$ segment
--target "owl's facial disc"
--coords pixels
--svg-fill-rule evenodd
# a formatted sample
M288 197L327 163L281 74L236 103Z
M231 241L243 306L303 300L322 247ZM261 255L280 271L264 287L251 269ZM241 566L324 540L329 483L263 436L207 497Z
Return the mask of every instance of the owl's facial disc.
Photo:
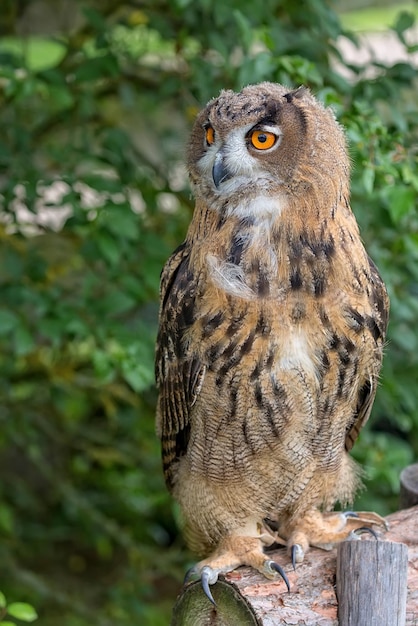
M224 136L219 133L209 124L205 124L205 153L199 162L199 167L204 174L210 175L217 192L223 195L228 195L249 186L264 186L274 178L269 173L263 156L276 150L281 143L282 133L279 127L272 124L252 123L236 128Z

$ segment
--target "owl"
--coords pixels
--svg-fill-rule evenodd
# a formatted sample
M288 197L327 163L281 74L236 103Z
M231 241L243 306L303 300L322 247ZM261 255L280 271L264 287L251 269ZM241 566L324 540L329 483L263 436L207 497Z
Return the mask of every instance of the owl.
M264 548L274 543L288 546L289 562L300 563L310 545L330 549L335 543L384 522L376 513L333 512L335 502L350 503L360 483L360 472L349 453L372 408L378 380L388 316L388 297L378 270L364 249L349 201L349 165L345 137L331 110L322 106L304 86L294 90L268 82L245 87L241 92L223 91L197 115L188 149L188 172L197 204L185 240L170 257L161 275L161 301L156 356L156 379L159 392L156 423L161 442L165 480L182 512L186 540L191 549L202 558L191 571L200 578L207 596L213 600L210 588L218 576L243 564L251 566L268 578L288 581L284 570L264 553Z

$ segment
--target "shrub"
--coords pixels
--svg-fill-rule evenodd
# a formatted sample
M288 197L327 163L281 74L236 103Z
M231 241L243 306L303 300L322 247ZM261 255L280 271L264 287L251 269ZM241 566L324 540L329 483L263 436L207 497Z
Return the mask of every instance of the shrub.
M169 253L183 239L193 206L184 167L184 148L192 119L200 106L222 88L239 89L243 84L267 79L296 86L304 82L326 103L332 105L347 130L353 162L352 202L367 246L388 285L392 303L391 323L382 382L372 419L354 452L369 471L368 498L382 514L395 508L399 470L418 454L417 374L418 337L416 329L418 268L416 134L417 123L416 70L406 62L387 67L374 63L375 78L366 78L362 67L349 67L354 80L343 78L337 40L343 33L339 19L325 0L306 0L303 12L291 0L245 1L162 0L135 10L126 2L103 3L78 12L62 37L32 35L23 42L12 37L0 42L0 96L2 108L0 143L0 279L2 298L0 305L0 440L2 479L0 486L0 557L8 575L3 587L8 597L23 597L36 605L46 626L59 622L68 626L146 623L165 625L187 558L176 528L176 510L164 487L154 426L153 360L160 270ZM9 16L9 35L23 22L29 29L24 3ZM402 13L394 28L405 45L413 17Z

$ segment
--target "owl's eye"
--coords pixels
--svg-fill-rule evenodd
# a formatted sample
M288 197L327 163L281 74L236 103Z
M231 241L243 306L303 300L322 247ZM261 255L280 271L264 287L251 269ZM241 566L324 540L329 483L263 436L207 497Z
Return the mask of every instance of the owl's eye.
M207 126L205 130L205 137L207 145L209 146L213 144L215 140L215 132L212 126Z
M274 133L267 131L259 130L255 130L251 132L250 139L251 143L257 150L266 150L270 148L275 144L277 137Z

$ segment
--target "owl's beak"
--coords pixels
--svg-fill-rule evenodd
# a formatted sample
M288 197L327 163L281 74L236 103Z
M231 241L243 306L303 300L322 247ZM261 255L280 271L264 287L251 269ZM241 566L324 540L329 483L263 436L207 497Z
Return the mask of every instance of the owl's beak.
M221 183L229 179L232 175L225 164L224 155L221 150L215 155L215 160L212 171L213 180L216 187L218 190Z

